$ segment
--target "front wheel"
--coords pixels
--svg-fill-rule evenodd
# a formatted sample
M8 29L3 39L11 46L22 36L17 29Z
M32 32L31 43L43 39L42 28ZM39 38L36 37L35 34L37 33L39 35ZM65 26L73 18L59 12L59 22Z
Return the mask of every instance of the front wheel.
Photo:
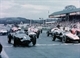
M36 37L32 39L32 43L34 47L36 43Z
M63 36L62 39L62 43L66 43L67 41L67 40L66 36Z
M56 40L56 36L54 34L53 36L53 40L51 41L55 41Z

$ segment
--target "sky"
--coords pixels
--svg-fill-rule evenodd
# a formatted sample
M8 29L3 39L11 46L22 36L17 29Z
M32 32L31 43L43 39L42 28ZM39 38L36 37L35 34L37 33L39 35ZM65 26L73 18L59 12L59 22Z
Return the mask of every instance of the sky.
M69 5L73 5L77 8L80 8L80 0L0 0L0 18L9 17L21 17L29 19L37 19L41 18L45 19L49 17L47 16L54 12L60 11L64 9L65 9L65 7Z

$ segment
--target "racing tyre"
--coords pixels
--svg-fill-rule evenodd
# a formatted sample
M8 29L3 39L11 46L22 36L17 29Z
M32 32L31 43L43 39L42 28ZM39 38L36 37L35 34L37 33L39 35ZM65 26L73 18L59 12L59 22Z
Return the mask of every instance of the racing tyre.
M17 47L18 43L18 38L16 37L14 37L14 41L13 46L16 47Z
M80 43L80 40L77 42Z
M53 41L57 40L56 39L56 36L54 34L52 42Z
M37 33L37 37L38 39L40 34L38 33Z
M32 38L32 43L34 47L36 43L36 36L33 40Z
M49 33L47 33L47 36L49 36Z
M42 29L41 32L42 34Z
M12 37L11 34L8 34L8 42L10 45Z
M67 41L66 36L63 36L62 39L62 43L66 43Z

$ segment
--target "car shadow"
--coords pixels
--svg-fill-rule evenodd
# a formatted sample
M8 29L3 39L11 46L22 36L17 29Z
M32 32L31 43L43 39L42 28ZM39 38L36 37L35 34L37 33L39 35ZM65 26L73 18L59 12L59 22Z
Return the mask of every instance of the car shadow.
M2 58L1 54L0 57L1 58Z

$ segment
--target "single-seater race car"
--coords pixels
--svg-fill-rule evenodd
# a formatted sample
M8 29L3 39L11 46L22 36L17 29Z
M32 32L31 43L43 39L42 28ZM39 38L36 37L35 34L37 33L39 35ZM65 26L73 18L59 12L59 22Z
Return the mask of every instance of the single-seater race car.
M55 28L53 29L52 30L52 39L53 37L52 41L55 41L56 39L57 38L61 40L62 42L62 33L63 31L61 29Z
M39 29L35 27L34 29L34 27L30 27L29 29L28 27L28 34L32 32L32 33L36 33L36 38L39 38L40 32L40 30Z
M47 30L47 36L51 35L52 37L54 30L58 30L58 28L51 28Z
M10 33L8 36L8 43L11 43L12 38L14 43L13 42L13 46L29 46L29 45L32 41L33 47L36 43L35 39L36 41L36 38L30 37L28 35L27 36L23 30L20 30L13 33Z
M62 37L62 41L63 43L71 41L76 41L80 42L80 38L75 34L72 34L72 33L68 31L69 32L63 32Z
M63 43L71 41L76 41L80 42L80 38L75 34L74 35L71 31L67 30L55 29L57 30L54 30L52 34L53 36L53 40L54 42L56 38L60 39Z
M8 31L5 29L1 29L0 31L0 35L4 35L8 34Z

